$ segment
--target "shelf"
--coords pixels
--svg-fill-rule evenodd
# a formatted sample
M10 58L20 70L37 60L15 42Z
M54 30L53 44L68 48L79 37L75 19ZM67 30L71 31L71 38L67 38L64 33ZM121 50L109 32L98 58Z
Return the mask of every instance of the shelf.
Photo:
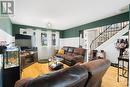
M21 65L21 69L23 69L30 65L31 65L36 62L38 61L38 55L37 51L29 51L25 52L22 52L20 55Z

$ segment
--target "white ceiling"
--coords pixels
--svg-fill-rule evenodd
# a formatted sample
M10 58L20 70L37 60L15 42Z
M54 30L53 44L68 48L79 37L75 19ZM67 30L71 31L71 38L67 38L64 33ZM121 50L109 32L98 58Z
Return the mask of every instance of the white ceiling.
M14 23L18 24L35 26L40 27L47 28L47 24L50 23L51 23L52 27L50 28L62 30L74 27L87 23L101 19L124 12L128 6L128 5L130 2L130 0L15 0L15 12L14 16L11 16L11 21Z

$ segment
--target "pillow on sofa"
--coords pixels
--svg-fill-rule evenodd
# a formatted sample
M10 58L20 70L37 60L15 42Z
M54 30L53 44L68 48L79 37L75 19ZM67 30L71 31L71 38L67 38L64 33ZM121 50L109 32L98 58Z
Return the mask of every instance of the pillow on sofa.
M58 52L58 54L64 54L64 50L62 49L61 48Z
M68 47L66 46L63 47L64 52L67 52L68 51Z
M71 53L75 50L74 49L73 47L69 47L68 52Z

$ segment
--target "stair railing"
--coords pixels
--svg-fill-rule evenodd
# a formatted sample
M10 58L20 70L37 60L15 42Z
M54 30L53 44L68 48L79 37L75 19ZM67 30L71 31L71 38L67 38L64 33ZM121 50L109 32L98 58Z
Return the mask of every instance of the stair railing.
M90 49L92 50L96 48L102 44L113 36L121 30L124 29L128 24L129 26L129 22L127 21L128 22L124 22L113 24L107 26L109 27L105 27L107 28L102 32L92 41L90 45Z

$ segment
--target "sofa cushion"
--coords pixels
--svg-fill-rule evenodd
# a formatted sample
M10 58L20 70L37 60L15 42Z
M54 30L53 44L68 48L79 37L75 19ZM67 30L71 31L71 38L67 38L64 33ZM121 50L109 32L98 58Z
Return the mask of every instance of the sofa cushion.
M88 78L88 71L83 67L79 65L77 65L70 68L67 68L63 70L57 71L46 75L40 76L42 77L35 78L35 79L30 81L27 87L84 87L85 84Z
M66 53L66 56L71 56L73 54L71 53Z
M69 47L65 46L64 45L63 49L66 53L67 52Z
M82 55L75 55L74 57L76 62L78 63L79 62L84 62L84 59Z
M70 55L71 56L68 55L64 57L66 58L64 59L70 60L68 61L75 60L74 56Z
M69 47L68 50L69 53L72 53L74 51L74 47Z
M85 53L85 49L81 48L75 48L74 51L74 53L80 55L84 55Z

